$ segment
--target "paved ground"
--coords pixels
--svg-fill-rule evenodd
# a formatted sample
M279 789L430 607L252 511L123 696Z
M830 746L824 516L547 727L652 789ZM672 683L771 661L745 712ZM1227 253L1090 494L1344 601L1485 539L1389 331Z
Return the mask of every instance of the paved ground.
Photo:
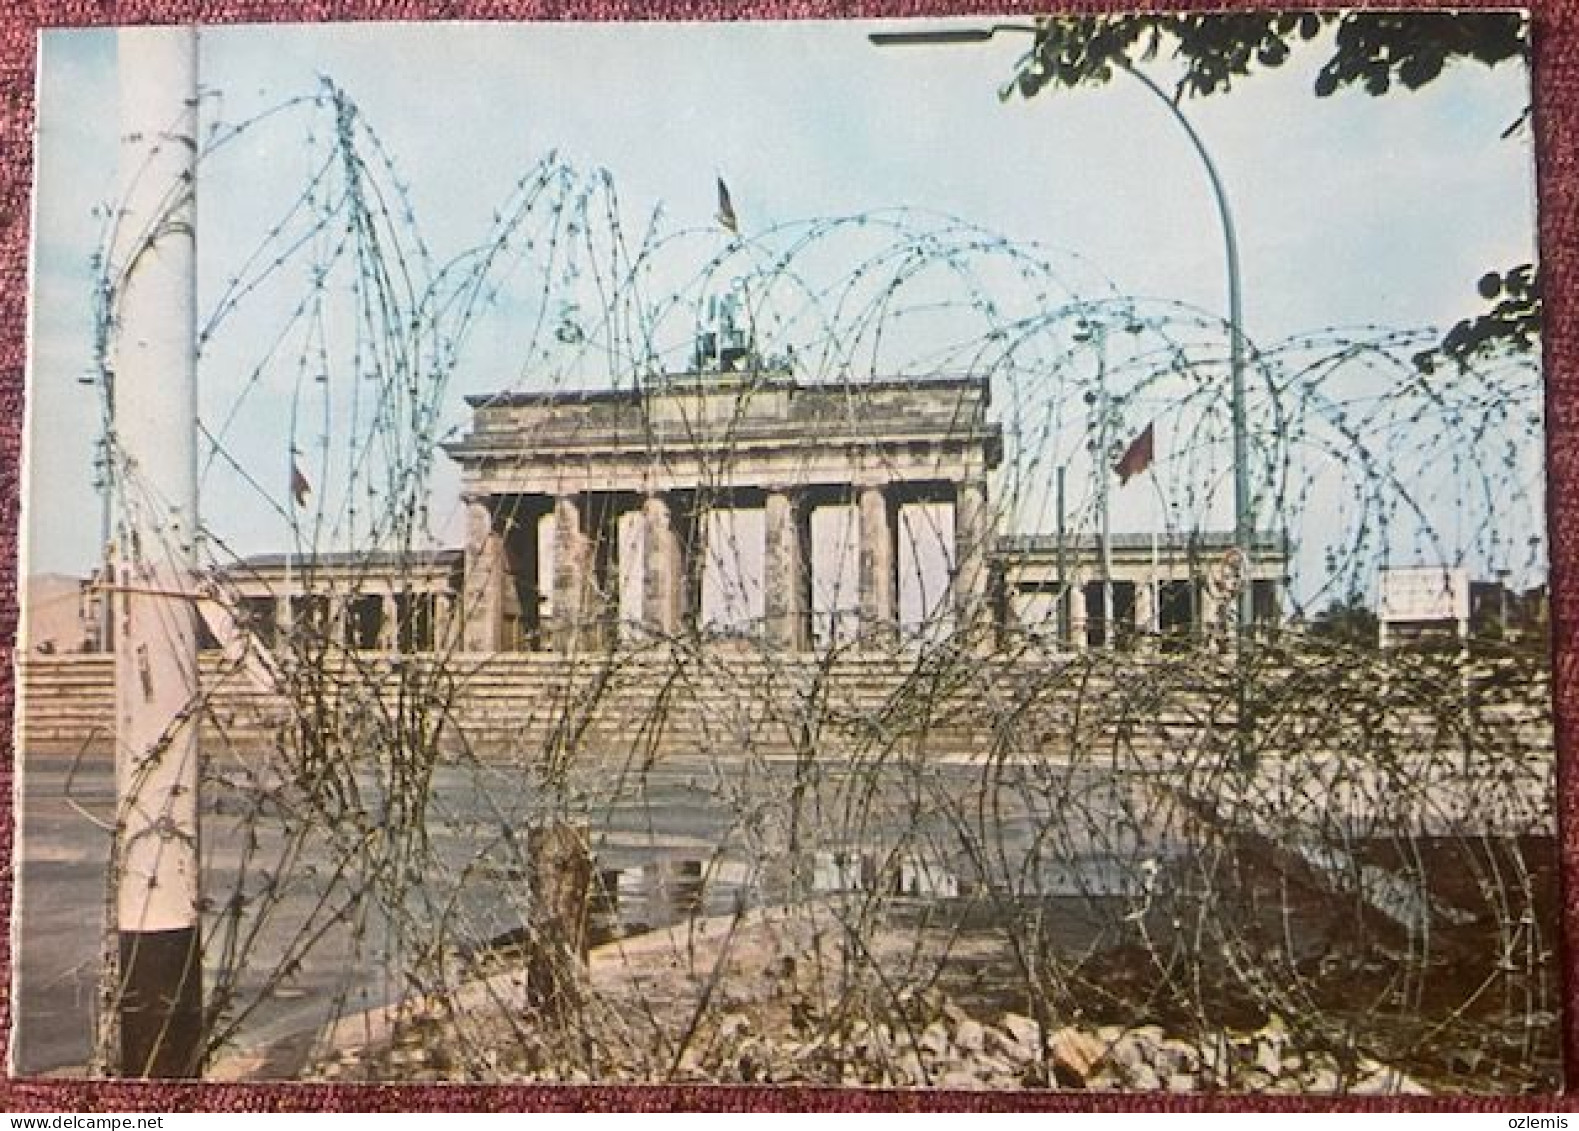
M293 836L279 810L254 807L259 794L238 766L220 766L206 791L203 831L210 1002L218 968L232 972L234 1000L250 1006L231 1045L257 1048L294 1036L302 1048L331 1020L377 1007L402 995L386 956L395 948L411 950L439 937L464 952L521 926L525 918L521 831L533 823L540 803L516 767L443 767L427 793L430 840L419 864L396 865L392 843L381 839L380 814L389 810L371 773L357 778L357 807L368 819ZM1016 870L1030 843L1030 814L1050 785L1019 782L1000 791L1007 804L988 814L976 804L984 785L979 768L934 766L921 778L898 766L886 768L880 789L832 770L798 774L794 766L690 760L645 767L589 766L559 802L587 821L617 907L603 907L603 918L632 928L667 925L694 911L712 914L789 897L793 883L818 891L870 885L881 871L916 896L946 896L959 891L960 876L919 859L947 860L959 847L958 821L990 822L1005 871ZM113 768L102 754L74 766L62 758L25 759L20 839L15 1070L28 1075L82 1066L88 1060L99 979ZM1055 843L1060 868L1037 881L1049 892L1114 894L1130 883L1121 837L1103 844ZM1087 838L1111 824L1093 816L1125 808L1088 776L1071 810ZM338 915L356 882L374 880L402 893L403 930L394 929L374 898ZM224 909L236 890L270 913L225 920ZM796 798L802 815L792 835L783 819ZM905 838L903 853L871 851ZM797 857L786 850L791 834L804 849ZM1055 791L1068 799L1070 780Z
M92 821L108 822L113 812L113 778L106 761L90 761L73 773L68 759L24 760L24 787L21 792L18 846L18 895L13 933L14 949L15 1026L11 1054L13 1071L27 1075L85 1063L90 1045L92 1016L98 988L106 892L104 875L110 837Z

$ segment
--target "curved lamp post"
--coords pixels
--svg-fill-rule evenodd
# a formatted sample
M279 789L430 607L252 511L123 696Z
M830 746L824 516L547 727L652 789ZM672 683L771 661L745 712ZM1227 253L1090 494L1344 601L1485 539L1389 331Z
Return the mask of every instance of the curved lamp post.
M1203 141L1179 106L1152 78L1120 59L1113 63L1154 95L1181 127L1206 171L1222 227L1227 275L1231 389L1230 398L1235 519L1234 544L1240 559L1241 578L1237 610L1237 634L1242 637L1249 633L1253 615L1253 507L1249 482L1240 265L1236 230L1223 181ZM876 46L906 46L972 44L989 41L999 33L1036 34L1036 26L1020 24L995 24L982 27L870 33L867 39Z

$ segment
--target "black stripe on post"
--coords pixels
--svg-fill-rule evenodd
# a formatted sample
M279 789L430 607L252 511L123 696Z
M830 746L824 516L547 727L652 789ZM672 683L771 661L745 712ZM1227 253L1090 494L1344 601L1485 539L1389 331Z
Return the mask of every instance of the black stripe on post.
M201 1076L203 1045L202 973L199 929L195 926L164 931L120 933L120 1068L122 1076L149 1078L189 1078Z

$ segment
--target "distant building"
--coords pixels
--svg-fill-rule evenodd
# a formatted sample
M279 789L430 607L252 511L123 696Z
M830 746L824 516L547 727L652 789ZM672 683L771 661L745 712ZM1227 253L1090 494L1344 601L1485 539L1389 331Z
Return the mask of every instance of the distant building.
M1545 585L1521 592L1510 588L1505 581L1473 581L1465 568L1425 566L1383 569L1380 574L1377 610L1378 643L1382 648L1406 644L1437 644L1455 642L1544 638L1549 630L1549 603Z
M1226 532L1172 532L1164 534L1119 533L1108 540L1112 574L1105 584L1101 539L1090 533L1065 535L1007 535L997 541L994 572L1001 578L1001 619L1006 631L1070 650L1125 643L1138 637L1158 637L1176 642L1230 629L1242 579L1233 534ZM1279 623L1290 560L1287 541L1276 533L1260 532L1252 540L1250 578L1254 623L1264 627ZM1113 609L1104 608L1109 591Z
M1403 642L1434 638L1461 641L1468 640L1470 621L1470 586L1468 574L1463 568L1427 567L1383 568L1379 578L1377 616L1379 645L1384 648Z
M1504 581L1470 582L1470 633L1472 638L1513 640L1531 638L1546 639L1550 630L1550 604L1547 586L1541 585L1522 590L1511 587Z
M294 636L305 642L316 641L349 651L429 652L452 647L459 629L456 608L462 586L460 550L425 553L326 553L315 555L264 554L246 558L211 578L223 599L235 609L238 620L264 645L275 648ZM204 628L202 644L217 647L216 635Z
M49 573L33 575L26 579L22 602L22 621L20 635L24 652L54 654L96 651L101 649L102 619L99 614L99 592L89 581L65 575Z

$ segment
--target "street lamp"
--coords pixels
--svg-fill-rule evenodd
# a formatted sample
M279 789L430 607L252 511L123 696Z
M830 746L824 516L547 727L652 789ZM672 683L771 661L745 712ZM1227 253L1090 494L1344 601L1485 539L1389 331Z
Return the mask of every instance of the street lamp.
M1122 59L1114 59L1113 64L1153 94L1181 127L1204 166L1213 193L1223 233L1228 292L1228 317L1231 385L1230 400L1235 519L1234 544L1239 559L1240 579L1237 604L1237 633L1242 638L1249 633L1253 615L1253 522L1248 463L1241 284L1237 235L1227 196L1218 170L1198 133L1175 101L1154 80ZM869 33L869 41L877 46L908 46L986 43L1000 33L1037 34L1036 26L1021 24L994 24L983 27Z

